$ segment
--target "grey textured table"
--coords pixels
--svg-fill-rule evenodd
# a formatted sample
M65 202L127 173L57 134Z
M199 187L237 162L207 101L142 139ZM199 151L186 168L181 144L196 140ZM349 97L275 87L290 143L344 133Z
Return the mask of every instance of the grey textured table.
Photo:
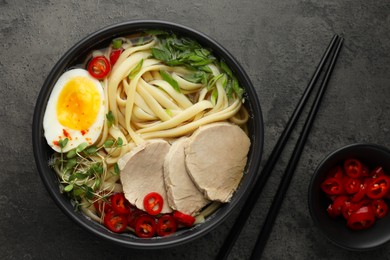
M33 1L0 0L0 119L1 123L0 178L0 259L213 259L238 213L232 214L227 221L206 236L180 247L150 252L121 248L101 240L83 230L64 215L49 196L38 175L33 156L31 140L31 124L36 98L48 73L65 51L82 38L100 28L115 23L132 19L159 19L175 22L192 27L210 36L226 47L245 68L256 88L263 112L265 126L264 163L294 108L326 46L334 33L345 34L345 44L299 164L263 255L263 259L368 259L389 259L390 244L370 252L348 252L330 243L313 224L307 208L307 189L312 172L326 154L344 145L359 142L370 142L390 146L390 2L386 0L371 1L359 0L320 1L316 0L211 1L199 0L187 2L177 0L163 1L148 0L140 1L61 1L55 0ZM287 148L269 181L231 255L231 259L247 259L274 194L283 169L287 162L293 146L290 142ZM294 133L291 140L296 140L298 134Z

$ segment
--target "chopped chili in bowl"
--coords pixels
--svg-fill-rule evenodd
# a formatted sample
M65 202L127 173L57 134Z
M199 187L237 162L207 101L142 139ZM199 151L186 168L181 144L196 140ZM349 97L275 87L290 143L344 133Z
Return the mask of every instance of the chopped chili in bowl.
M338 165L331 169L320 186L323 191L331 201L326 210L329 216L333 218L337 218L341 216L347 221L346 226L353 230L360 230L367 229L374 225L376 220L383 218L388 214L388 200L390 197L390 176L386 174L382 166L377 166L371 169L359 160L355 158L351 158L342 162L342 167Z

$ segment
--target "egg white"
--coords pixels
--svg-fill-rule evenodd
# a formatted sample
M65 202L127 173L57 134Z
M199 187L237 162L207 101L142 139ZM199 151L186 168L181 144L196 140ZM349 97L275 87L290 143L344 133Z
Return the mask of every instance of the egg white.
M58 152L61 152L61 148L59 147L58 142L61 138L63 140L68 137L68 143L62 150L62 152L66 152L76 147L81 143L86 142L91 146L98 139L101 133L103 126L105 116L104 101L105 103L104 92L101 83L90 75L85 69L72 69L61 75L54 87L49 98L43 120L44 134L48 144L51 148ZM83 77L92 81L100 96L100 107L95 122L84 132L77 130L71 129L62 125L57 118L57 105L60 94L63 88L69 81L76 77Z

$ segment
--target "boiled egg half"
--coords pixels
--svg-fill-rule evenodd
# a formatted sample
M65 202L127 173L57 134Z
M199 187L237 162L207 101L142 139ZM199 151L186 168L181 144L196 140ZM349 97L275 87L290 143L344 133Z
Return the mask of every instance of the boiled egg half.
M86 70L77 68L67 71L60 76L53 89L49 98L43 120L44 134L48 144L57 152L66 152L76 147L80 144L85 142L91 145L98 139L102 130L105 116L104 101L105 103L104 92L101 83L90 75ZM68 139L66 146L62 150L58 141Z

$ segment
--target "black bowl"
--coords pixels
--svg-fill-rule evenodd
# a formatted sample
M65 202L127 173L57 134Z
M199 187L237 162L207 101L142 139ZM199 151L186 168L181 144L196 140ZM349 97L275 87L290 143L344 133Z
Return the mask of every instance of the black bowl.
M348 250L359 251L367 250L376 248L390 241L390 214L381 219L377 220L374 225L368 229L356 231L347 228L346 221L341 217L336 219L329 217L326 210L330 202L330 200L320 188L320 184L324 181L327 174L334 166L341 163L348 158L356 158L365 164L371 169L376 166L382 166L388 175L390 172L390 150L382 146L374 144L353 144L341 148L331 153L320 163L313 176L310 183L308 193L308 200L310 213L316 225L330 241L339 246Z
M56 204L73 220L85 229L98 236L120 245L135 248L160 248L173 246L188 242L209 232L227 218L247 197L258 175L258 171L261 160L263 144L263 121L259 102L254 88L249 78L243 69L230 53L219 44L206 35L187 27L169 22L159 21L144 20L140 21L131 21L113 25L102 29L86 37L77 43L69 50L64 55L53 68L43 85L36 103L33 121L33 147L36 164L43 182ZM85 59L92 50L108 45L114 38L131 34L140 30L153 29L167 30L183 36L189 37L197 41L205 47L211 49L216 57L223 60L230 67L237 77L241 86L246 89L246 98L245 105L250 114L250 119L248 124L249 136L251 140L251 147L249 153L244 177L239 187L232 198L231 202L224 205L213 214L203 223L188 229L181 230L169 237L148 239L142 239L130 234L115 234L109 231L103 226L90 220L81 213L75 211L69 200L60 192L59 183L55 174L48 164L49 159L53 152L46 142L43 130L43 117L47 102L55 83L64 71Z

